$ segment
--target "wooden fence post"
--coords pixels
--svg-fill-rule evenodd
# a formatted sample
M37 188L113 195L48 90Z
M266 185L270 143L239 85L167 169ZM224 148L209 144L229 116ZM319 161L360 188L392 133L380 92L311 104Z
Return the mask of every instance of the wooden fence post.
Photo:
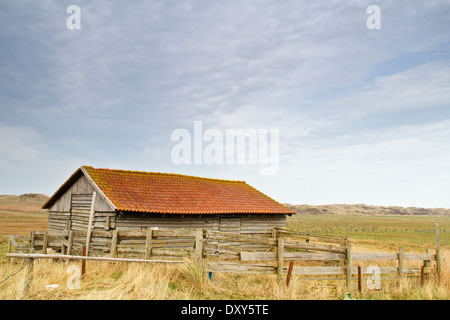
M68 244L67 255L71 255L72 254L73 244L74 232L75 231L71 230L69 232L68 240Z
M361 266L358 266L358 292L361 293L362 291L362 281Z
M15 250L13 251L17 251L17 247L18 245L16 241L15 240L13 235L10 235L8 241L8 253L12 253L12 246L14 246ZM12 265L15 260L14 259L14 258L9 258L9 261Z
M440 252L440 248L437 248L436 251L436 267L438 282L438 284L440 284L441 278L441 261Z
M404 249L403 247L399 247L398 262L398 274L401 281L403 278L403 274L404 256Z
M199 261L202 259L204 247L203 234L203 229L198 229L196 230L195 243L195 259Z
M82 260L81 265L81 275L84 275L86 271L86 260ZM82 256L87 256L86 251L86 246L83 246L82 251Z
M440 244L439 229L438 221L436 219L435 221L435 226L436 240L436 244L437 248L440 248Z
M423 265L425 268L429 267L430 263L430 260L425 260L423 261ZM426 252L426 254L431 254L431 250L429 249L427 249Z
M20 294L20 299L23 299L25 296L28 290L31 285L33 278L34 263L34 259L32 258L28 258L27 260L27 264L23 281Z
M152 250L152 244L153 230L149 227L147 228L146 237L146 242L145 255L145 259L149 260L151 258Z
M12 244L11 237L12 239L12 235L11 234L8 238L7 251L7 253L11 253Z
M43 243L43 254L46 254L47 253L48 239L48 232L44 232Z
M424 265L421 266L420 282L421 286L425 285L424 284Z
M110 257L115 258L117 254L118 234L118 230L113 230L111 242L110 253Z
M423 260L423 265L421 267L421 283L422 287L424 285L424 281L426 276L425 272L425 268L429 267L430 263L430 260ZM428 249L426 250L426 254L430 254L432 250Z
M272 230L272 238L277 238L277 230L278 229L274 228Z
M34 253L35 236L35 231L30 231L30 247L29 251L30 253Z
M279 237L277 243L277 279L278 283L282 283L283 281L283 275L284 255L284 237Z
M440 250L440 246L439 227L437 219L435 222L436 244L436 266L437 272L438 284L440 284L441 276L441 265Z
M344 236L341 238L340 245L340 246L346 249L347 249L347 246L349 242L348 243L348 238ZM337 263L339 263L339 266L344 266L346 262L347 261L341 260Z
M346 247L347 243L348 243L347 238L348 237L342 236L340 240L340 244L342 247Z
M346 282L347 290L350 291L351 291L352 270L352 247L351 243L347 243L346 249Z

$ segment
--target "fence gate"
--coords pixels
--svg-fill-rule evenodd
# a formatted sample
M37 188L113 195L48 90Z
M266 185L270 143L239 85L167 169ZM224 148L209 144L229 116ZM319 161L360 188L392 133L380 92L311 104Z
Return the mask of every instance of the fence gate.
M72 194L71 203L69 223L68 226L69 226L68 230L82 231L86 231L88 227L90 212L93 196L92 192L91 194Z

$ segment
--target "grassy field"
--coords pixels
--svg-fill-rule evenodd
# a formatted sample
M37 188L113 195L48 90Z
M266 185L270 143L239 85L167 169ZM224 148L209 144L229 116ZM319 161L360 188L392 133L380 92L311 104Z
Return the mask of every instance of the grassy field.
M417 249L435 248L436 244L435 221L438 221L440 232L439 238L441 247L446 247L450 248L450 217L442 216L365 216L357 215L353 216L335 215L296 215L288 218L287 224L287 228L305 232L339 235L346 236L354 243L387 247L392 246L392 248L403 246L410 248Z
M34 230L47 230L48 224L48 213L40 211L22 211L4 210L0 210L0 236L11 235L25 235Z
M20 271L14 276L0 284L0 299L106 299L190 299L194 300L241 299L266 300L283 299L342 299L346 291L344 283L332 286L320 281L308 282L294 279L289 286L279 286L276 282L276 276L262 275L214 274L210 281L202 265L197 265L188 259L184 265L153 265L89 262L87 266L87 273L81 279L80 289L70 289L68 285L71 275L67 267L81 263L66 263L49 261L41 261L35 265L33 284L25 297L20 295L24 271ZM450 244L449 240L450 218L446 217L412 216L354 216L298 215L288 219L288 228L311 232L346 235L354 245L354 252L396 252L399 246L403 246L406 252L417 252L422 253L428 248L435 248L434 220L439 220L442 252L445 259L443 280L439 286L432 281L427 282L425 286L419 286L417 279L406 280L400 284L385 285L381 291L364 290L362 294L352 291L352 296L361 299L408 299L423 300L450 299L450 282L449 278ZM5 259L7 234L26 234L31 230L46 230L47 217L45 213L35 212L1 211L0 216L0 282L23 267L22 262L10 263ZM47 285L58 285L50 289Z

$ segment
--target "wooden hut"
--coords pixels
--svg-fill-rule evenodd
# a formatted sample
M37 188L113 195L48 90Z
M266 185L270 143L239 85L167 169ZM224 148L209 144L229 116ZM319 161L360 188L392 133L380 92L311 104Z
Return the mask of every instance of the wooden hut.
M271 234L273 227L286 227L286 215L294 214L294 212L242 181L221 180L174 174L95 168L88 166L82 166L67 180L43 206L49 213L49 232L69 230L80 231L145 230L149 227L162 229L185 228L201 228L210 230L246 234Z

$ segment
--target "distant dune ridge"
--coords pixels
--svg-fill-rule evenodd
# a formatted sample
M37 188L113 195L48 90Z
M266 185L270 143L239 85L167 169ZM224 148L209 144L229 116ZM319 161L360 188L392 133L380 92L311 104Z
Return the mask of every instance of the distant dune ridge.
M376 206L361 204L341 204L319 205L305 205L307 204L295 205L285 203L284 205L298 214L313 215L327 214L344 215L439 215L450 216L450 209L438 208L428 208L389 206ZM43 204L47 201L49 197L43 194L27 193L28 194L16 195L0 195L0 210L27 211L46 211L41 209Z
M284 204L285 206L299 214L305 214L317 215L324 214L347 215L439 215L450 216L450 209L438 208L425 208L411 207L389 206L376 206L361 204L341 204L319 205L298 205Z
M46 211L41 209L43 205L49 197L45 195L41 194L32 193L23 194L18 196L16 195L0 195L0 210L26 211Z

